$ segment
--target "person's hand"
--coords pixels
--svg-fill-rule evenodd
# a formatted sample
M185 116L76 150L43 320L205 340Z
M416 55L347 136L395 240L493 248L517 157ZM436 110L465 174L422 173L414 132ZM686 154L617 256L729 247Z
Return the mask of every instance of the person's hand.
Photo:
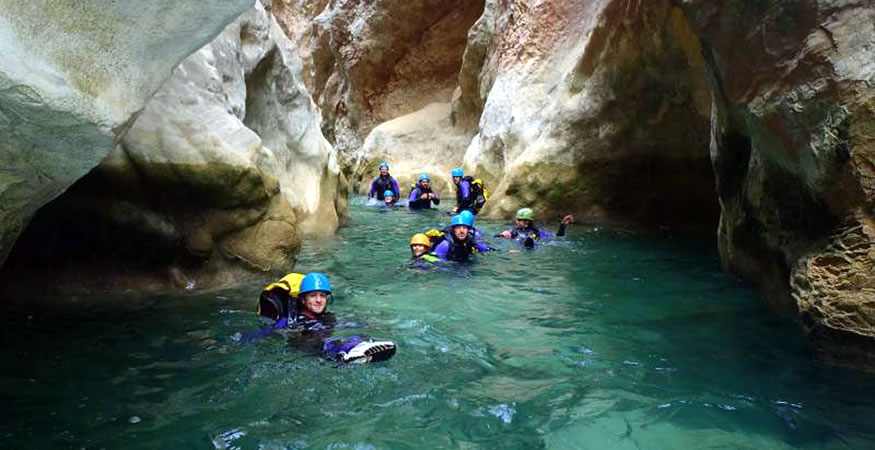
M429 198L429 194L422 194L420 197L420 199L427 199Z
M434 194L432 193L428 193L430 194L427 194L429 199L434 199Z
M458 207L455 207L451 209L450 212L454 214L458 212Z
M561 223L566 225L574 223L574 219L572 215L567 215L562 219Z
M500 237L507 239L510 239L512 236L511 232L507 230L500 232Z

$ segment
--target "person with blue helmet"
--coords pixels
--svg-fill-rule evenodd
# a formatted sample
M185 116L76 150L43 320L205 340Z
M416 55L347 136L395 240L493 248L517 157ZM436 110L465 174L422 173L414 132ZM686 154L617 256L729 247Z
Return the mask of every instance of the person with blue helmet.
M431 209L432 202L435 206L440 204L440 199L437 193L433 192L430 185L430 179L429 175L425 173L419 176L416 186L411 191L408 198L408 207L411 209Z
M484 185L481 179L470 176L465 176L464 171L460 166L451 170L451 175L453 182L456 186L456 192L457 206L450 212L457 213L468 210L474 215L478 214L488 197L488 192L484 189Z
M391 190L385 190L383 193L383 201L385 205L390 207L394 205L398 199L395 197L395 193Z
M359 363L381 361L391 358L396 350L395 344L389 341L376 342L358 334L342 338L330 338L337 321L332 313L327 312L327 307L332 301L332 287L327 277L320 273L314 272L306 275L301 282L299 294L300 308L297 320L297 332L289 337L289 345L309 353L321 354L328 358L341 363Z
M476 241L480 241L482 237L482 232L480 229L473 225L475 221L474 219L475 217L472 212L467 210L462 211L457 214L463 217L466 221L470 221L472 224L468 233L473 235ZM452 225L449 225L442 230L447 235L452 234Z
M317 272L313 272L308 274L302 279L299 291L299 298L300 308L298 312L298 319L303 322L310 321L321 321L327 318L334 318L327 311L327 306L332 300L332 290L331 285L327 277L323 274Z
M397 182L389 173L389 164L386 162L382 162L379 166L379 170L380 174L372 181L371 187L368 196L370 198L376 197L377 200L384 201L386 191L390 191L394 194L393 197L396 201L400 198L400 190Z
M515 219L515 228L503 231L494 236L506 239L518 239L523 246L527 248L533 248L538 240L546 238L565 235L567 225L573 223L574 219L572 215L566 215L560 222L559 228L556 234L537 228L534 223L535 214L531 208L523 208L518 210Z
M277 331L284 333L291 331L307 332L315 328L331 328L336 321L333 315L326 311L328 305L331 301L331 285L323 274L314 272L306 275L295 273L290 273L278 281L265 287L259 299L258 312L259 317L272 322L268 327L246 335L249 340L262 337Z
M473 214L464 214L460 213L451 219L450 232L446 234L444 238L434 249L433 254L439 258L452 261L467 261L474 252L486 252L493 249L477 240L472 230L474 226L474 218Z

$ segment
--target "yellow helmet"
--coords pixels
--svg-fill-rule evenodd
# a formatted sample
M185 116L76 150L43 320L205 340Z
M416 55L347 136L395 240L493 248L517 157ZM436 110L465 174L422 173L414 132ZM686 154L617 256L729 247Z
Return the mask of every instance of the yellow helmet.
M293 272L288 274L276 282L270 284L264 288L265 291L269 291L275 288L279 288L288 292L290 296L295 297L299 294L301 283L305 275Z
M418 244L420 245L431 246L431 242L428 236L422 233L418 233L413 236L410 242L410 246Z

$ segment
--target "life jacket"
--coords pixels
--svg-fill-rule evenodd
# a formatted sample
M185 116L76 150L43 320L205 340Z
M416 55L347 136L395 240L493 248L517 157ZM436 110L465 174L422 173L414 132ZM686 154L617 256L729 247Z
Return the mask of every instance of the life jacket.
M540 230L536 227L520 228L518 227L514 229L513 228L512 233L514 238L518 237L523 238L531 237L536 240L540 238L541 234Z
M446 238L446 232L436 229L431 229L423 233L430 238L431 245L430 250L432 250Z
M473 235L469 235L464 242L458 242L455 236L448 236L444 238L449 243L449 248L446 256L447 260L456 261L467 261L471 255L476 252L476 248L473 243Z
M426 253L422 255L414 258L412 262L417 263L422 262L431 264L440 261L440 258L437 257L431 254Z
M470 204L464 205L462 203L461 189L457 189L457 203L460 207L462 209L472 208L472 212L476 214L481 210L490 196L489 192L485 189L485 185L482 179L474 177L469 175L462 178L462 181L467 181L469 185Z
M418 196L424 194L433 193L430 187L425 189L417 184L411 186L410 194L409 192L408 197L416 190L419 189L419 194L414 200L410 200L408 204L409 208L431 208L432 199L421 200Z
M376 198L379 200L384 200L384 192L387 190L394 191L396 202L400 193L395 191L395 188L393 183L393 179L391 175L383 176L381 175L376 178L377 185Z
M278 281L267 285L262 292L259 298L257 310L258 315L272 320L277 321L282 318L294 318L297 313L297 297L299 293L300 286L300 282L304 275L297 273L290 273Z
M520 244L529 249L534 248L536 243L540 238L541 235L540 230L534 227L529 227L527 228L515 228L512 232L513 237L519 240Z

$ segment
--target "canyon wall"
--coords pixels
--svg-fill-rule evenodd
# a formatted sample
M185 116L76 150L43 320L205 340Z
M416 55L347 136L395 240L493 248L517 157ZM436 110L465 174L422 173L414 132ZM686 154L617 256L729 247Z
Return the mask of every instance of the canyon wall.
M73 3L42 0L23 2L3 0L0 4L0 105L0 263L5 260L17 238L38 209L53 199L93 168L113 149L148 100L179 62L214 37L239 14L252 5L252 0L207 1L198 4L161 0L146 3L130 1L107 2L90 0Z
M444 191L448 191L448 170L456 164L485 179L493 195L483 214L508 218L518 207L531 206L547 221L571 211L584 220L691 229L715 233L725 268L755 283L773 309L801 323L822 360L875 370L875 248L873 244L873 60L873 3L866 1L821 1L771 2L602 0L590 1L488 0L478 5L479 16L471 23L453 83L426 90L439 96L392 94L394 86L416 86L427 60L405 65L403 55L433 40L411 40L407 32L425 7L430 18L441 17L452 2L439 5L416 1L416 12L402 28L391 19L404 16L402 2L370 2L322 2L310 12L314 26L302 26L304 15L289 14L287 28L300 34L299 51L308 56L309 88L318 95L326 136L345 149L341 163L354 188L363 192L379 161L388 160L402 185L424 171L432 171ZM389 109L382 107L388 97L409 99ZM446 73L451 64L435 64L436 73Z
M303 235L332 234L346 215L346 186L333 150L322 134L316 108L301 79L301 64L294 46L262 3L257 3L214 39L184 60L141 111L111 154L63 195L40 211L20 240L10 260L12 272L41 266L41 262L52 261L56 285L75 290L198 288L237 281L262 272L284 274L293 268Z

